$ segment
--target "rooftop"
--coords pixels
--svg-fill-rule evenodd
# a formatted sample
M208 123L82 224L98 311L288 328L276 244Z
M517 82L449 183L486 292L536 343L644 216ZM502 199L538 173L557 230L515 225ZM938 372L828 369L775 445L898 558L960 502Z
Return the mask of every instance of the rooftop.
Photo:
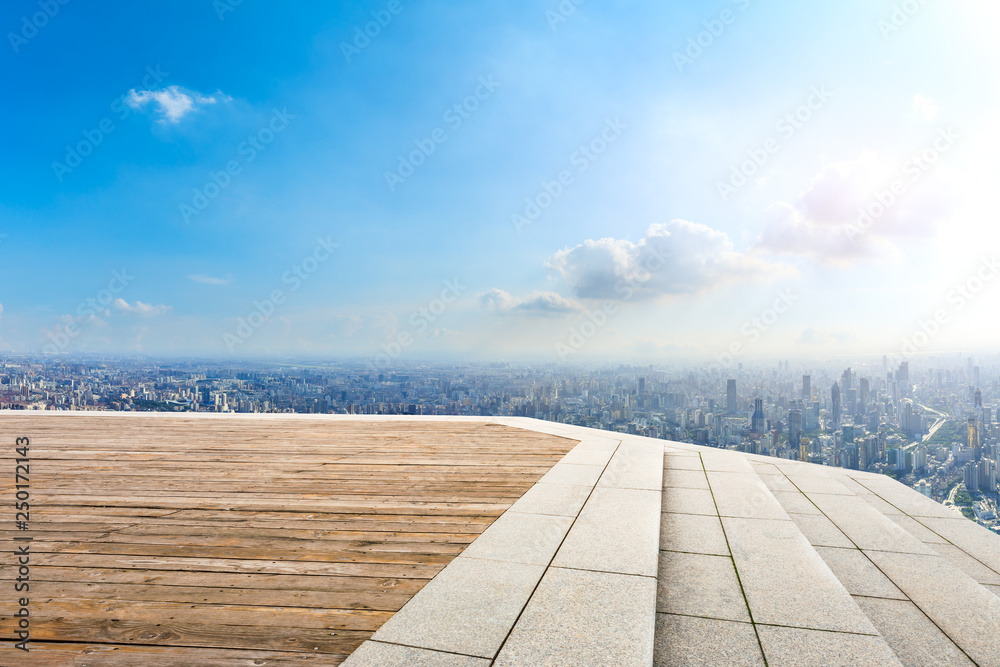
M885 476L519 418L421 418L284 415L257 416L5 412L0 415L3 438L31 437L31 654L0 644L0 665L173 665L610 665L1000 665L1000 537ZM3 598L3 636L13 637L9 595ZM18 575L5 559L0 578L10 581ZM6 475L2 493L13 497L13 475ZM15 453L3 453L13 473ZM7 529L5 541L26 534Z

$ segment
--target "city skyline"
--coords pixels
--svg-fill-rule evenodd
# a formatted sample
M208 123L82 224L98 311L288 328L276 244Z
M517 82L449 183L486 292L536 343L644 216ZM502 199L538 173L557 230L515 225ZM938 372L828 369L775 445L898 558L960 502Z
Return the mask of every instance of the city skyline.
M8 86L20 95L1 112L10 128L0 196L0 353L54 356L100 353L239 359L356 357L387 365L423 359L660 363L686 359L728 367L776 359L992 354L999 231L985 223L992 210L997 101L991 81L1000 53L988 30L999 11L991 2L967 0L949 5L851 2L805 7L736 0L708 7L694 3L605 7L574 2L472 7L443 2L306 3L281 11L248 3L191 1L114 10L68 3L37 20L38 2L14 2L4 13Z
M938 360L934 366L882 358L881 364L861 363L845 369L835 363L806 367L786 361L767 367L745 367L722 371L715 367L516 365L508 363L453 364L401 363L390 369L374 369L362 361L287 363L97 358L57 359L0 356L0 409L23 411L89 411L250 414L271 413L493 417L525 417L552 422L890 476L988 528L1000 531L997 509L997 465L1000 460L1000 359Z

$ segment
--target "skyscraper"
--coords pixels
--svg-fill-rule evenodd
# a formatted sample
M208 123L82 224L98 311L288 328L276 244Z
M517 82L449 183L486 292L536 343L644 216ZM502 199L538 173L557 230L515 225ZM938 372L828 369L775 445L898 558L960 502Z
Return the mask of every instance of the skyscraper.
M796 451L800 447L803 433L802 428L802 411L799 409L791 409L788 414L789 430L789 447L792 451Z
M908 361L902 361L896 374L896 379L900 396L908 396L911 392L911 388L909 376Z
M976 417L969 417L968 422L968 433L967 444L969 448L973 450L974 454L974 458L978 460L980 457L980 447L981 445L979 429L979 425Z
M763 410L763 399L757 398L754 402L754 411L751 420L751 432L757 434L763 434L766 428L766 422Z
M835 382L832 388L831 395L832 401L833 423L835 427L839 426L841 418L841 393L838 384Z
M979 490L978 480L979 482L978 465L974 462L969 462L965 465L964 472L964 483L967 491L971 494L976 494Z
M727 383L727 414L731 415L735 415L737 411L737 398L736 379L729 379Z
M802 376L802 399L808 401L811 397L811 376L807 374Z

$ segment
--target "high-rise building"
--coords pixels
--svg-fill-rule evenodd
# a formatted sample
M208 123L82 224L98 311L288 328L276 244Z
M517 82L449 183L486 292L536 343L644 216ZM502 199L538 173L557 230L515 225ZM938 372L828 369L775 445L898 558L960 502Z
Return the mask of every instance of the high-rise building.
M913 402L907 398L902 401L900 412L900 427L907 435L911 437L919 430L916 416L913 409Z
M839 426L841 418L841 393L838 385L835 381L831 391L833 419L833 423L834 427Z
M978 480L978 465L974 462L969 462L965 465L964 472L964 483L967 491L971 494L978 493L979 489Z
M978 464L978 484L981 491L985 493L992 493L996 491L997 481L997 469L996 464L992 459L982 458Z
M789 448L794 451L801 446L801 441L803 436L802 423L802 411L798 409L791 409L788 414L789 430Z
M841 386L842 390L846 392L847 390L851 389L853 385L852 378L852 369L848 368L843 372L841 382Z
M859 414L867 414L868 405L870 398L870 384L868 378L861 378L859 382L859 392L858 399L860 403L857 410Z
M974 458L978 460L981 454L980 449L981 444L980 439L979 426L976 417L969 417L967 428L967 447L972 450Z
M896 374L896 382L900 396L909 396L912 388L910 384L908 361L904 361L900 363L899 369Z
M640 377L638 383L638 393L641 395L645 394L646 382L645 377Z
M734 415L737 413L737 394L736 379L729 379L727 382L727 414Z
M811 390L811 376L807 374L802 376L802 399L806 401L810 400L812 395Z
M751 432L759 435L764 433L766 429L766 421L763 409L763 399L757 398L754 402L754 411L751 420Z

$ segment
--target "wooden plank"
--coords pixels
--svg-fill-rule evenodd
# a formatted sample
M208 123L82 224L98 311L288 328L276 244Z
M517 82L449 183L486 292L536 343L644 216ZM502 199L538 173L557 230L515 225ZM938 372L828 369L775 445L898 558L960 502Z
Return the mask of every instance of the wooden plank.
M0 646L0 664L4 667L214 667L323 667L338 665L347 658L346 654L322 654L318 652L266 651L258 650L178 647L118 644L56 643L32 643L30 654L16 649L10 642L2 642Z
M0 413L0 440L31 436L32 653L13 652L10 643L0 646L0 665L174 666L338 665L577 443L559 437L477 422L379 421L165 415L63 417L43 414ZM0 631L11 637L9 600L1 600ZM8 553L12 537L24 535L1 525L0 540ZM9 560L0 561L0 582L17 576ZM13 480L0 477L0 494L13 494ZM12 464L13 451L0 449L0 460Z

